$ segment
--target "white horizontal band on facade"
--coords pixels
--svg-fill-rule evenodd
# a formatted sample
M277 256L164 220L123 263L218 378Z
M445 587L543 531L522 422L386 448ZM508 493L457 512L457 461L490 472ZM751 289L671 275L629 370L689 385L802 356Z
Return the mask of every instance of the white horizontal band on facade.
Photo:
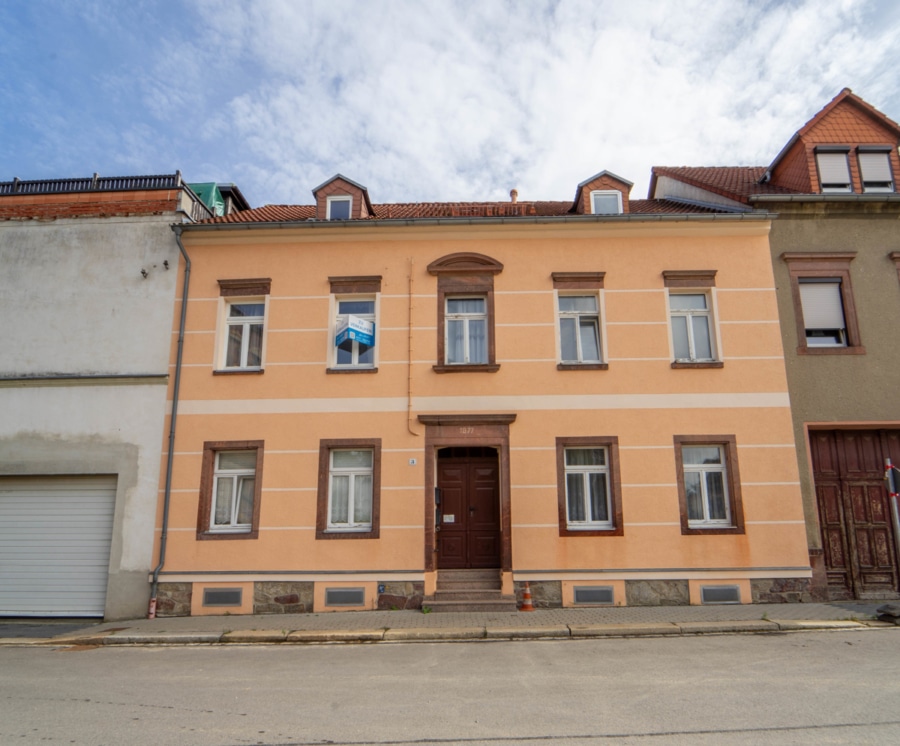
M286 329L270 328L266 331L269 333L325 333L329 332L329 328L298 328Z
M242 572L226 571L219 573L212 573L208 571L199 571L195 573L174 571L170 572L163 571L160 575L164 577L163 582L223 583L252 582L294 582L303 581L328 582L424 581L424 570L400 570L376 571L367 570L331 571L287 571L283 570L269 572L251 571ZM150 583L153 576L148 576Z
M753 326L762 325L779 325L780 321L776 320L719 320L719 325L755 325Z
M759 521L754 521L746 520L744 525L805 525L805 521L801 519L797 519L795 520L781 520Z
M622 525L626 528L635 527L679 527L681 526L680 522L626 522Z
M668 326L667 321L608 321L604 323L607 326L644 326L648 325L653 326Z
M787 409L790 404L787 392L765 393L642 394L513 396L477 396L413 397L412 408L418 413L481 412L620 410L642 410L659 409L686 410L764 408ZM281 414L318 413L408 412L409 401L404 397L342 397L344 398L281 399L182 400L179 404L179 415Z
M759 487L776 486L799 486L801 482L797 481L762 482L756 482L742 481L741 486L755 486Z
M723 580L783 578L809 578L813 574L809 567L795 567L797 568L723 569L710 569L640 570L602 569L586 570L576 573L569 571L523 570L513 570L513 580L547 580L583 582L591 579L600 581L621 580Z

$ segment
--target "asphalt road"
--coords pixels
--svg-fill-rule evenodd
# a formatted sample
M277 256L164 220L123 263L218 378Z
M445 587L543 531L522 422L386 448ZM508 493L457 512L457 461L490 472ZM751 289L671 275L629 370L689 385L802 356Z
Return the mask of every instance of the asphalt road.
M143 648L0 648L0 744L198 744L202 745L275 744L535 744L776 744L887 743L900 741L900 636L895 630L629 639L416 644Z

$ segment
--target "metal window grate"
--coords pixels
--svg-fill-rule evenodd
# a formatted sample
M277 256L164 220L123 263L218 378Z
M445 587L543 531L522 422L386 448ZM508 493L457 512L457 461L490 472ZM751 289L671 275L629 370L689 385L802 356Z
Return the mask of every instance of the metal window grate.
M242 602L242 588L205 588L203 594L203 599L202 606L207 607L241 606Z
M701 604L739 604L741 601L740 594L740 590L738 586L701 586Z
M582 604L609 605L614 603L614 591L612 586L589 586L585 587L574 587L574 604Z
M325 595L325 606L363 606L365 603L365 588L326 588Z

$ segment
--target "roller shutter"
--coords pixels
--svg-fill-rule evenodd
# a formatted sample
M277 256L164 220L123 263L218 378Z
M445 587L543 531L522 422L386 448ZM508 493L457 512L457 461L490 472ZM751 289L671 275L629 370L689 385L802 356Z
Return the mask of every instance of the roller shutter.
M104 616L116 489L116 476L65 476L61 477L0 477L0 616Z

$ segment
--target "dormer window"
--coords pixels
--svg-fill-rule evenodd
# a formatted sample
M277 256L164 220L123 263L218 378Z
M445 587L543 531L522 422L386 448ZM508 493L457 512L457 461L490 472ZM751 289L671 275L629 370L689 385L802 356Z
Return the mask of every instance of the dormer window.
M351 216L352 201L352 197L347 195L340 196L331 196L327 197L327 205L326 220L349 220Z
M840 146L832 147L816 147L816 159L818 168L821 193L848 193L853 192L848 160L849 147Z
M889 192L895 191L890 162L890 148L878 146L859 146L858 151L859 164L863 191L868 193Z
M591 192L591 213L597 215L614 215L622 213L622 193L616 190L598 190Z

